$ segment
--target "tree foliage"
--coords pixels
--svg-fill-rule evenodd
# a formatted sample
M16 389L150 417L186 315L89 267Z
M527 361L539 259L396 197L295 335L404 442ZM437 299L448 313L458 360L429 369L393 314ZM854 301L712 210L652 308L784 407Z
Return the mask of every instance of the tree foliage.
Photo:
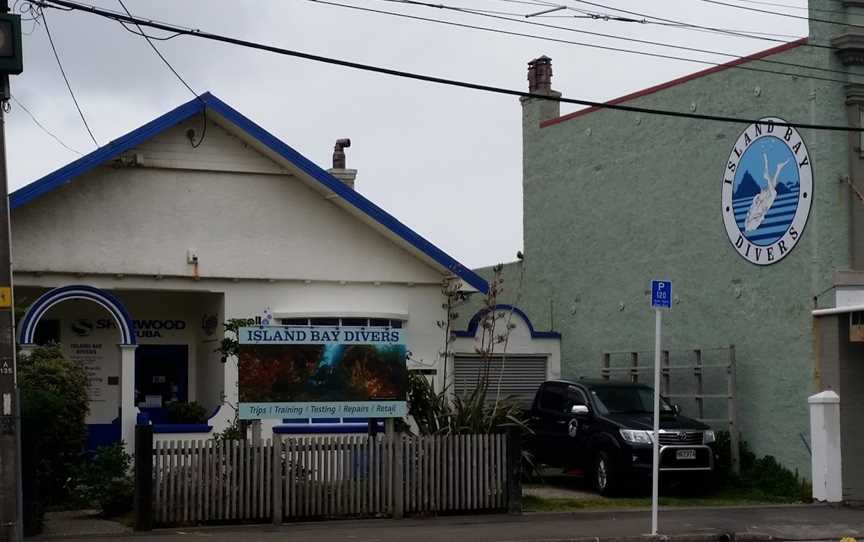
M38 531L43 506L65 502L74 490L75 474L81 461L86 438L86 426L85 419L88 412L88 381L86 372L81 366L66 359L57 344L34 349L29 356L21 356L18 363L18 381L22 418L22 465L25 481L25 503L28 508L28 521L32 521L30 527Z

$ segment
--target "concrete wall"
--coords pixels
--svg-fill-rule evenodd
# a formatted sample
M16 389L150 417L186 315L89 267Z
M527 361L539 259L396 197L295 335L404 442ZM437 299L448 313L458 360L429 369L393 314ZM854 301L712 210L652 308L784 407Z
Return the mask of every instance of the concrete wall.
M815 172L813 205L806 230L793 252L778 264L758 268L738 256L726 236L721 213L721 182L726 161L743 126L602 110L542 128L537 103L530 101L523 112L524 158L525 308L540 329L553 326L562 333L562 372L565 377L598 376L603 350L653 350L653 329L649 284L652 278L670 278L674 285L674 307L664 318L664 348L675 349L737 345L740 428L758 454L772 453L785 463L807 473L809 458L798 434L808 432L807 397L814 392L810 310L815 296L831 285L832 270L849 267L850 193L838 180L848 173L846 134L802 130ZM724 70L630 100L628 105L749 118L772 116L803 122L846 125L843 84L771 76L738 70ZM787 62L842 68L827 50L799 47L770 58ZM566 65L555 65L556 72L569 69Z

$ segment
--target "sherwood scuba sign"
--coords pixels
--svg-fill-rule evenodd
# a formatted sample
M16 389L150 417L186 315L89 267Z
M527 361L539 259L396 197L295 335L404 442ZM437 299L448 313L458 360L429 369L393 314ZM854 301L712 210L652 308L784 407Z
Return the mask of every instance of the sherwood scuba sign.
M727 236L738 254L755 265L772 265L787 256L801 238L809 216L813 194L813 177L809 153L799 132L793 128L775 125L786 121L772 117L766 117L749 126L739 135L728 158L722 181L722 213Z
M165 332L181 331L186 329L187 324L185 320L177 319L143 319L139 320L134 320L135 331L138 338L161 338ZM116 329L116 324L113 319L105 318L101 318L95 320L90 329ZM80 328L85 328L84 319L79 319L74 323ZM80 333L76 331L79 336L88 336Z

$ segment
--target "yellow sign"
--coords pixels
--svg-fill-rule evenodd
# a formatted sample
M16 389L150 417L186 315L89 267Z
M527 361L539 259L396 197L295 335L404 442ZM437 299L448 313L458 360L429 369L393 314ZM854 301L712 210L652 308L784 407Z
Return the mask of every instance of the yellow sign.
M10 287L0 287L0 308L11 308L12 304L12 292Z

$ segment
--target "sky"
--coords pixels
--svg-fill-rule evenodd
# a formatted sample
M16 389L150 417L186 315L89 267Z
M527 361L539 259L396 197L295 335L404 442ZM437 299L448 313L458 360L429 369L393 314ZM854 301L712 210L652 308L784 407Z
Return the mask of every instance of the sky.
M348 167L358 169L357 190L471 269L514 260L522 245L522 188L521 109L517 98L388 77L186 37L154 43L195 91L211 92L324 168L330 167L334 140L349 137L353 145L346 151ZM527 91L526 63L544 53L553 60L553 87L566 97L603 101L709 67L698 63L655 58L401 18L305 0L125 0L134 15L295 50L403 70ZM191 99L191 94L171 73L142 38L124 30L119 24L91 14L45 9L47 23L75 95L100 146ZM602 13L625 15L577 0L434 0L449 6L508 13L502 16L535 23L517 22L385 0L333 0L338 3L593 44L620 47L718 62L730 61L734 56L708 55L581 34L573 30L606 33L740 55L752 54L780 43L650 24L575 18L572 8L529 18L523 16L549 9L545 3ZM12 94L51 132L69 146L85 154L95 149L80 119L52 54L44 26L24 21L24 73L11 79ZM784 34L773 39L790 40L807 34L807 21L713 5L702 0L591 0L596 4L696 24L748 32ZM29 183L79 157L50 138L14 100L5 120L10 192ZM769 0L792 8L759 4L752 0L727 0L740 5L805 16L806 0ZM107 9L122 9L114 0L82 0ZM16 12L29 9L25 2L10 0ZM562 103L562 114L580 108ZM558 25L567 31L536 25Z

